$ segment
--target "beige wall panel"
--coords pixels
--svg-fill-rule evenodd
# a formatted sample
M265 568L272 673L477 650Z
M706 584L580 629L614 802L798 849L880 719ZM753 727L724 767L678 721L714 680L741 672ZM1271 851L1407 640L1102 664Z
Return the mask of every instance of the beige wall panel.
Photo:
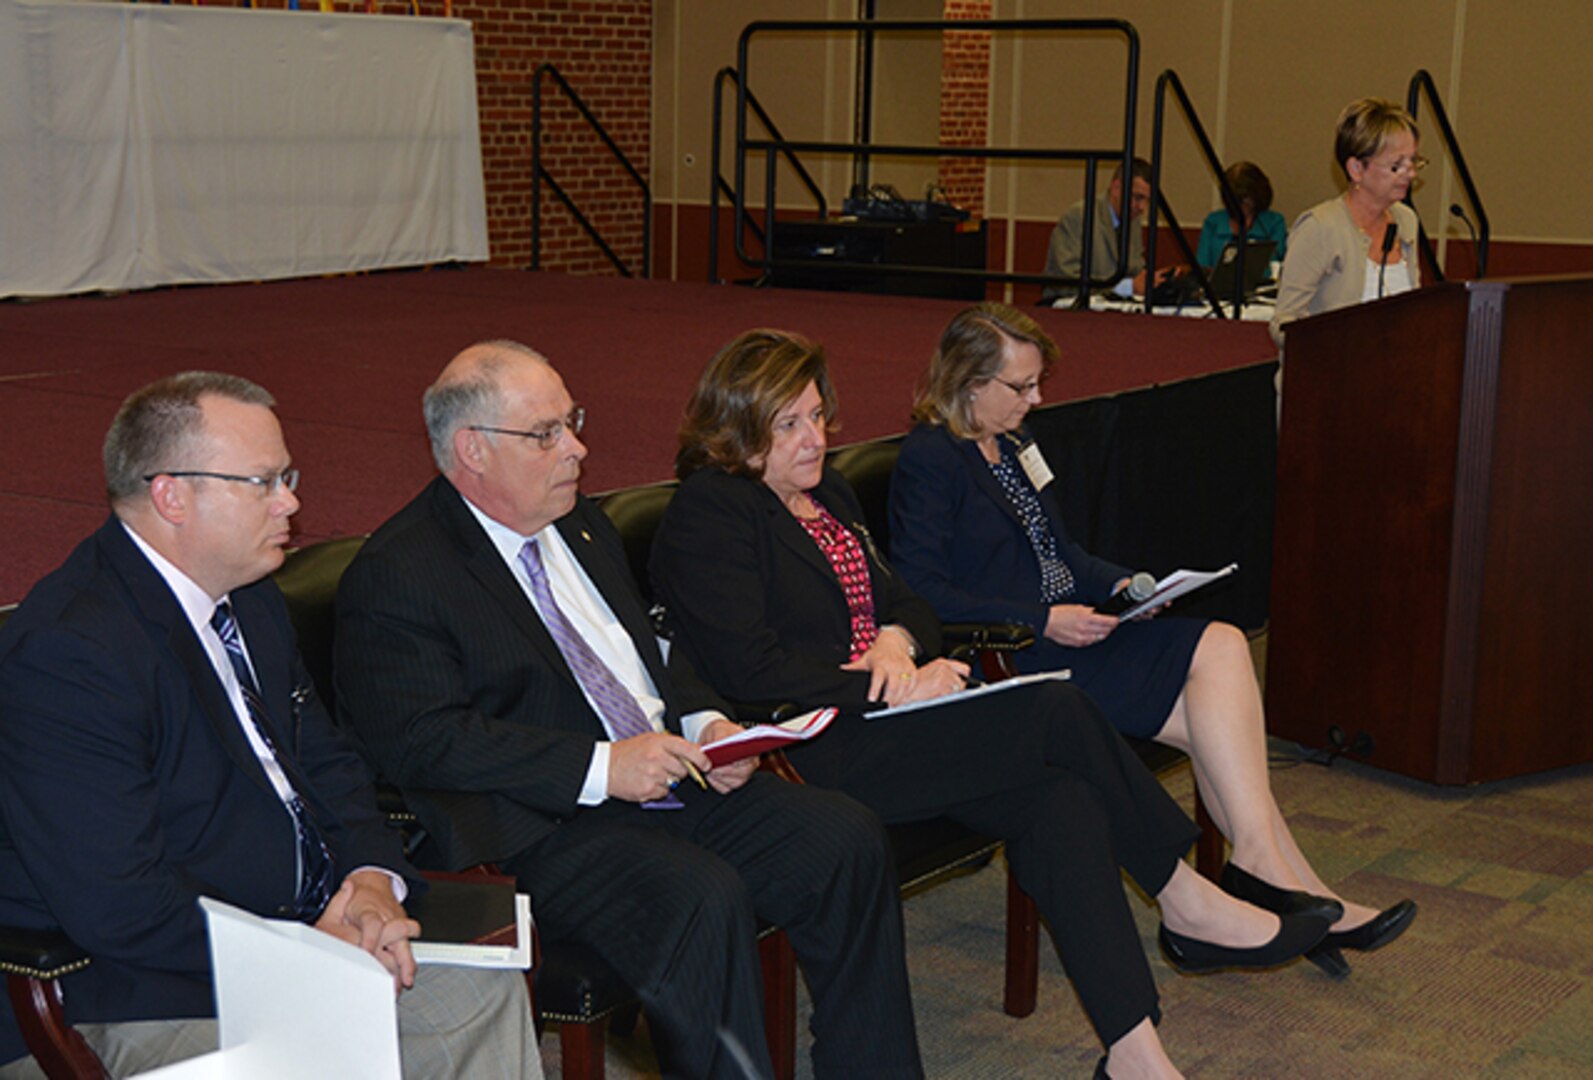
M993 129L1022 146L1102 147L1121 141L1126 47L1113 35L1031 34L1001 47L993 92ZM1135 151L1148 158L1151 146L1154 84L1161 70L1175 67L1214 139L1223 8L1218 2L1172 4L1151 0L1101 5L1067 0L997 0L996 15L1006 18L1121 18L1133 24L1140 37L1139 99L1136 114ZM1083 193L1083 169L1077 165L1024 165L1011 167L1016 176L1010 183L1005 168L997 169L991 187L991 213L1038 220L1054 219ZM1162 184L1182 222L1197 221L1209 206L1210 187L1191 132L1176 109L1169 107ZM1097 181L1103 188L1110 174L1107 169Z
M713 76L722 67L735 65L738 38L748 23L759 19L848 19L856 7L847 0L760 0L752 4L733 0L656 0L654 11L655 67L653 182L657 199L702 204L709 200ZM753 91L788 139L848 139L852 129L853 48L844 35L764 35L754 39L750 59ZM850 179L849 161L842 156L805 155L803 161L832 198L843 196ZM811 206L790 168L782 166L777 183L782 206ZM731 178L734 125L734 93L728 88L725 97L724 171ZM761 203L762 164L748 175Z
M1593 172L1593 125L1588 104L1593 94L1593 5L1584 0L1467 0L1459 103L1445 100L1497 239L1593 242L1593 203L1582 180ZM1428 155L1438 161L1439 139L1423 139ZM1458 182L1450 201L1463 201ZM1464 226L1457 223L1451 233L1464 236ZM1422 119L1431 120L1424 101ZM1540 173L1548 182L1531 178Z
M1270 175L1275 191L1274 205L1291 223L1301 211L1344 190L1345 179L1333 158L1333 133L1338 114L1351 99L1375 95L1403 102L1410 76L1421 67L1431 72L1441 91L1448 92L1458 4L1451 0L1416 0L1392 5L1383 0L1336 0L1328 6L1282 5L1266 0L1233 0L1234 35L1229 75L1228 131L1230 156L1254 160ZM1441 184L1427 184L1417 195L1417 206L1425 221L1442 220Z
M941 34L896 32L878 35L875 50L872 141L877 144L935 145L939 138L940 91L942 56ZM872 159L870 182L892 184L906 199L923 198L926 186L939 176L936 158L900 157ZM941 0L879 0L876 11L881 19L940 19Z

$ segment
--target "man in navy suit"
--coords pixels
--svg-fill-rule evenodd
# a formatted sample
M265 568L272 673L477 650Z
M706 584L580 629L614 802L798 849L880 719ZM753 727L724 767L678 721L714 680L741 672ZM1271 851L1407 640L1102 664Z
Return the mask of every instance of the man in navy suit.
M17 926L60 927L94 958L86 970L62 978L66 1014L117 1077L216 1048L217 1035L206 929L196 898L208 895L268 917L296 918L367 950L393 974L406 1075L541 1076L522 979L516 973L416 967L408 943L419 931L400 903L417 881L377 809L367 767L329 723L298 656L283 598L266 576L282 563L297 480L268 393L244 379L193 371L159 381L130 396L114 419L103 448L112 518L33 589L0 635L0 921ZM0 1076L34 1075L9 1009L0 1017Z
M921 1075L903 960L899 902L882 826L864 807L838 793L792 785L753 770L753 761L714 769L699 745L740 729L722 714L723 703L685 669L667 668L617 533L601 510L579 496L584 416L547 360L520 344L496 341L468 348L451 362L424 397L428 431L441 476L370 538L343 577L339 590L336 667L339 704L384 774L400 786L449 869L489 860L514 873L533 898L544 940L577 940L598 952L642 998L664 1075L702 1078L768 1076L772 1071L762 1027L754 916L762 916L786 929L813 991L814 1066L817 1077L909 1077Z

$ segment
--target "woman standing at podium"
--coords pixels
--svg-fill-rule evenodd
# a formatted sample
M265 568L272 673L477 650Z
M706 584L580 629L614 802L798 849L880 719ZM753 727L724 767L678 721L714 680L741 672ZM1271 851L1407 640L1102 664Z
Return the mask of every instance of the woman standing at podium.
M1299 217L1290 231L1270 333L1281 348L1286 324L1296 319L1410 290L1420 286L1416 249L1418 222L1415 212L1402 202L1427 161L1418 154L1419 131L1412 116L1395 102L1372 97L1350 103L1338 117L1334 153L1350 184L1344 194L1312 207Z

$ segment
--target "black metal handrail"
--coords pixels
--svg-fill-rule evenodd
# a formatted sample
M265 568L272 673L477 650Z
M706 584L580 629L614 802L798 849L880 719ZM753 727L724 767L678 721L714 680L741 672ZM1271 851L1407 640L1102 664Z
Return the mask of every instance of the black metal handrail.
M1171 90L1194 134L1198 147L1220 190L1225 207L1233 220L1244 222L1241 204L1226 177L1226 171L1200 121L1192 101L1175 71L1169 68L1159 75L1155 86L1151 168L1151 187L1154 197L1149 211L1146 260L1149 279L1154 277L1158 231L1158 209L1165 211L1174 235L1213 310L1222 318L1224 311L1206 272L1191 249L1162 191L1160 181L1163 156L1166 93ZM1232 318L1238 318L1242 310L1244 294L1244 276L1243 272L1235 274ZM1245 264L1249 228L1240 228L1237 241L1236 262L1241 271ZM1148 311L1152 305L1151 288L1147 285L1145 303Z
M586 122L641 190L644 210L643 233L642 277L651 278L652 230L652 199L650 187L573 87L551 63L543 63L535 69L533 87L532 151L532 270L541 269L541 226L540 193L541 183L545 180L554 194L623 277L634 277L631 269L615 252L551 174L542 166L542 109L544 76L550 76L569 99Z
M1474 253L1477 279L1485 278L1490 236L1490 224L1456 136L1431 75L1426 69L1419 69L1410 80L1407 97L1407 110L1414 119L1417 115L1421 90L1425 88L1451 161L1477 219ZM1418 217L1420 243L1431 264L1438 283L1446 280L1430 239ZM1414 184L1404 199L1405 203L1413 207Z
M1078 276L888 263L860 263L835 259L774 258L777 157L779 153L848 153L855 155L913 157L974 157L1001 160L1081 161L1085 164L1084 206L1094 206L1096 166L1101 161L1120 161L1125 175L1131 175L1134 142L1140 38L1132 24L1120 19L1034 19L970 20L776 20L751 22L739 37L737 55L737 97L733 193L736 256L748 264L762 266L766 274L777 267L848 270L1046 284L1079 285L1075 306L1087 306L1090 285L1110 285L1126 276L1131 222L1125 215L1119 223L1118 262L1110 277L1092 278L1093 213L1084 213L1082 262ZM1128 52L1124 99L1123 143L1108 149L1075 150L931 145L880 145L865 141L786 140L779 138L752 139L747 134L749 43L755 34L803 33L875 35L888 32L949 31L973 32L1050 31L1115 33L1124 37ZM765 239L762 258L754 258L742 244L744 223L747 219L746 181L748 154L762 152L765 159Z
M714 79L711 133L711 170L709 212L709 252L708 283L718 283L719 221L719 200L721 193L734 199L734 191L722 175L722 115L723 89L726 81L734 81L739 89L742 83L736 68L726 66L717 72ZM822 190L794 152L786 152L785 157L817 204L817 215L821 220L828 215L828 202ZM749 88L746 92L748 103L765 130L775 139L783 142L784 138L774 121ZM749 229L766 248L766 232L749 217L741 226ZM768 206L765 218L773 216L773 208Z

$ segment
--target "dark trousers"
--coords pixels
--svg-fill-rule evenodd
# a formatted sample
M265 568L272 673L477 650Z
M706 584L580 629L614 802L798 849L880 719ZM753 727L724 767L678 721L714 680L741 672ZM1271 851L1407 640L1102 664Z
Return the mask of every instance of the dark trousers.
M728 797L684 783L677 791L687 806L681 810L646 810L616 800L581 812L547 839L505 864L530 894L543 936L592 946L638 992L665 1076L699 1078L746 1077L727 1041L733 1038L759 1078L773 1074L764 1035L755 933L758 915L787 931L813 994L814 1072L819 1077L915 1077L922 1076L906 977L899 901L886 837L875 816L846 796L758 775Z
M836 785L896 822L944 816L1004 841L1011 869L1049 924L1059 956L1101 1041L1108 1046L1146 1018L1159 1019L1156 990L1119 874L1120 866L1152 897L1161 891L1199 831L1085 695L1063 683L1048 683L1013 689L984 698L852 725L849 731L856 761L869 763L869 772L846 767ZM792 755L810 783L832 783ZM964 748L959 766L954 750Z

